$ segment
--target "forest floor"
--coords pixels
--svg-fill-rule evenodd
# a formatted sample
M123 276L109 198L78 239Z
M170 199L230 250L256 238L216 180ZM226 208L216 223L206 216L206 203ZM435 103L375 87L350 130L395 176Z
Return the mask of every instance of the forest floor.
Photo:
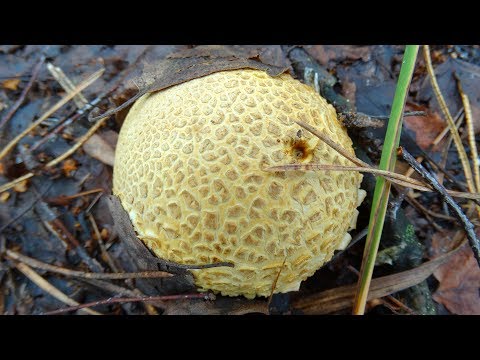
M31 131L0 159L0 186L30 173L29 178L0 193L0 314L48 314L72 306L65 314L237 314L254 313L299 314L351 313L351 305L365 242L362 232L367 227L375 177L365 174L363 187L369 194L361 207L357 230L352 235L357 242L303 283L299 292L274 295L267 307L267 299L252 300L198 294L193 290L182 292L168 285L154 293L147 293L138 287L138 279L114 279L107 274L136 271L117 234L105 196L111 194L113 163L116 143L126 110L113 116L84 144L70 156L54 166L44 166L71 148L92 125L87 119L88 111L82 112L88 102L98 103L103 110L120 105L135 94L143 66L192 48L193 46L94 45L2 46L0 50L0 151L33 122L48 112L42 124ZM367 314L480 314L480 270L468 245L450 257L447 262L428 271L420 265L439 256L450 248L451 240L462 228L436 193L404 192L395 187L392 192L374 278L380 279L375 285L378 292L367 304ZM362 124L348 127L358 157L378 166L386 122L390 111L404 50L404 46L353 46L314 45L298 47L303 55L313 59L321 77L332 79L330 85L335 93L347 99L351 109L378 119L375 125ZM433 141L448 126L431 86L422 51L420 50L405 111L420 111L424 114L405 117L401 143L416 157L429 157L429 169L442 179L445 186L454 190L465 189L465 180L457 151L448 133L433 147ZM480 48L476 46L432 46L431 55L439 85L451 114L460 121L459 131L468 156L470 151L461 97L457 87L456 75L470 101L477 145L480 131ZM241 46L235 48L271 64L289 67L292 75L304 81L291 46ZM71 100L54 112L48 110L69 93L64 88L74 87L102 68L101 75ZM402 280L413 286L384 291L388 275L403 274ZM409 167L399 160L396 172L406 173ZM103 302L79 310L75 306L99 301ZM479 222L473 215L472 219L478 235ZM146 302L145 295L158 297ZM458 200L463 207L468 202Z

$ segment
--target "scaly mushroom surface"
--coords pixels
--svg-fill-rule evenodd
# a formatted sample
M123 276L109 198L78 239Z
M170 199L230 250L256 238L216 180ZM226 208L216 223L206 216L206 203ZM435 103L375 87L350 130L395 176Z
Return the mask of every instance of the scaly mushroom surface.
M138 236L154 254L161 258L184 264L203 264L224 261L233 262L234 266L192 270L198 290L209 290L229 296L243 295L248 298L270 295L275 278L280 273L274 293L298 290L301 282L311 275L332 257L335 250L344 248L351 239L348 231L355 227L359 206L366 194L360 187L362 175L356 172L328 171L268 172L263 170L269 166L293 163L314 163L352 165L349 161L308 132L300 128L292 119L301 120L314 126L353 154L352 141L337 118L334 108L312 89L286 74L274 78L261 71L244 69L219 72L143 96L131 108L121 130L116 151L113 184L113 190L128 213Z

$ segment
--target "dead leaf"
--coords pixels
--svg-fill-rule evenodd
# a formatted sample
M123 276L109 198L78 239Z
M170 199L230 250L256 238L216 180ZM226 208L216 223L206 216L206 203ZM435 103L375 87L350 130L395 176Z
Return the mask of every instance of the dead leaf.
M2 86L5 90L6 89L14 91L18 90L18 85L20 84L21 80L18 78L15 78L11 79L7 79L2 82Z
M66 177L70 177L72 172L78 169L77 162L77 161L73 159L68 159L63 162L62 170L64 174Z
M434 276L439 280L439 287L433 295L434 300L444 305L450 311L455 314L464 315L480 315L480 296L479 292L480 286L480 269L469 246L467 244L434 272ZM432 238L432 250L434 254L442 253L444 248L449 246L454 232L451 231L452 236L444 235L440 233L436 233Z
M427 151L434 140L441 132L445 128L446 124L445 120L442 119L438 113L429 111L427 107L411 103L407 103L404 111L422 111L426 112L426 116L408 116L404 117L404 123L407 129L411 130L415 135L416 142L422 150Z
M13 188L14 191L16 192L23 193L27 191L28 189L28 179L26 179L16 184Z
M103 135L98 134L94 134L90 139L85 142L83 146L83 150L89 155L105 164L112 166L114 165L115 151L111 144L105 139ZM110 142L115 141L112 136L110 133ZM116 136L118 139L118 134Z
M1 161L0 163L0 175L5 175L5 167L3 163Z

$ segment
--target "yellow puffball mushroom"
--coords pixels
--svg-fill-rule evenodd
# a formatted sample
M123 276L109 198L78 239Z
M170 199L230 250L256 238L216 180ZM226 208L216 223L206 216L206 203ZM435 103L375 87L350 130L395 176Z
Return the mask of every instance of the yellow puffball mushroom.
M248 298L270 295L277 277L274 293L298 290L301 282L311 275L333 256L334 251L345 247L351 239L348 231L355 227L358 207L366 194L359 187L363 176L357 172L335 171L266 172L264 168L291 163L317 163L347 165L352 164L320 140L296 124L292 119L301 120L314 126L354 155L351 140L337 118L334 108L312 89L286 74L273 77L262 71L243 69L219 72L143 96L131 108L121 130L117 147L113 179L113 191L130 217L137 235L154 254L160 258L183 264L205 264L230 261L235 266L192 270L196 285L200 291L210 290L229 296L243 295Z

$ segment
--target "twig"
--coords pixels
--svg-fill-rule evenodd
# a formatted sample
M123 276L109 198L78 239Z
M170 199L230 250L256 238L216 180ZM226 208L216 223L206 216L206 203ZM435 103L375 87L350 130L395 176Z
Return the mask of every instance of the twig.
M15 263L15 267L39 287L50 295L64 303L68 305L75 306L79 306L79 303L69 297L51 284L27 265L23 263L19 262L20 263ZM88 308L83 310L91 315L103 315L95 310L87 309L91 306L84 306L78 309Z
M88 215L93 207L103 195L104 193L102 192L100 193L98 193L86 209L85 211L86 215L87 213Z
M454 121L452 117L438 85L432 64L428 45L423 46L425 60L431 83L435 94L440 105L442 111L447 119L450 129L451 134L459 155L463 168L469 191L471 192L475 192L475 186L472 179L472 173L466 152L464 148L459 134Z
M47 312L42 315L51 315L63 313L78 310L87 307L92 307L100 305L119 303L132 302L160 301L174 300L193 299L199 299L212 300L210 294L200 293L195 294L188 294L156 296L139 297L123 298L114 298L112 297L107 299L84 304Z
M346 248L342 250L335 253L329 262L333 262L337 260L343 253L349 249L359 241L361 240L367 235L368 231L368 226L362 230L355 235L350 242Z
M76 87L75 91L70 93L65 96L53 106L38 119L35 121L6 145L4 149L0 153L0 160L4 158L16 145L19 141L29 133L36 127L69 101L78 93L90 85L100 77L103 73L105 69L100 69L94 73Z
M83 116L90 109L100 102L101 99L98 97L86 105L82 109L78 110L71 115L71 114L61 120L50 132L33 144L30 150L33 152L52 138L62 131L68 126Z
M302 121L293 119L291 120L304 128L316 136L332 148L356 165L367 168L371 166L356 157L356 156L351 154L345 149L336 143L331 139L327 136L312 126Z
M125 279L150 278L161 278L170 277L174 275L161 271L151 271L127 273L90 273L73 270L53 265L48 264L22 254L13 250L7 249L5 252L6 256L14 260L16 260L35 268L67 276L89 279L116 280Z
M45 165L45 168L49 168L54 166L64 160L71 155L87 141L96 131L101 126L106 122L108 118L102 118L89 129L86 134L79 138L76 144L69 149L61 155L51 161ZM0 186L0 193L1 193L13 187L18 183L24 180L32 178L36 174L30 172L8 183L4 184Z
M446 134L450 132L449 126L447 123L447 126L438 134L429 147L430 149L432 148L442 141ZM465 109L461 108L455 117L455 124L457 129L459 128L461 123L462 123L462 114L464 114L464 110Z
M469 140L471 158L473 167L474 177L476 189L480 191L480 172L478 156L479 156L476 144L471 110L470 103L468 96L464 92L460 80L454 72L455 77L457 81L457 85L459 92L461 96L464 109L467 128L468 142Z
M288 164L269 167L264 171L285 171L308 170L339 171L353 171L370 173L374 175L379 175L392 182L402 186L407 187L421 191L434 191L431 189L425 185L428 185L404 175L389 171L375 168L368 165L365 167L360 166L360 167L337 165L307 163L305 164ZM452 196L470 199L480 199L480 193L471 194L471 193L460 192L449 190L445 190Z
M67 205L69 201L82 196L89 195L95 193L103 192L106 191L102 188L96 188L94 189L93 189L77 193L78 194L68 195L62 195L52 198L45 199L44 201L51 204L60 205Z
M51 63L47 63L47 68L50 73L55 79L67 93L74 91L75 87L74 83L68 78L60 67L56 67ZM78 94L74 96L73 100L76 106L80 109L88 103L87 99L83 95L80 91Z
M111 257L106 249L99 230L95 220L92 214L90 213L89 212L87 216L93 228L101 251L101 255L102 257L107 263L111 269L115 272L119 272L118 268Z
M426 208L419 202L410 194L408 194L407 201L412 203L412 205L416 207L421 211L430 216L438 218L444 220L452 221L456 221L458 220L454 217L453 217L432 211Z
M287 258L287 256L285 256L284 260L281 265L279 270L272 284L271 292L267 303L267 311L270 307L270 306L274 293L276 287L281 273L285 265Z
M453 211L455 215L462 224L463 226L477 262L480 268L480 242L475 233L474 226L463 212L460 206L447 194L446 190L422 165L417 162L413 156L406 151L403 147L399 147L399 155L411 166L425 179L429 182L434 189L439 193L443 200L443 201L447 203Z
M44 62L46 58L43 54L39 61L32 70L32 74L30 79L28 83L22 92L20 96L8 112L4 115L0 121L0 129L2 129L5 124L9 121L24 101L26 96L30 90L37 77Z
M70 232L66 227L57 217L49 221L47 219L46 222L50 225L51 229L50 229L61 241L65 241L78 255L81 259L92 271L97 272L102 272L104 271L100 263L95 259L90 256L85 249L80 243Z

